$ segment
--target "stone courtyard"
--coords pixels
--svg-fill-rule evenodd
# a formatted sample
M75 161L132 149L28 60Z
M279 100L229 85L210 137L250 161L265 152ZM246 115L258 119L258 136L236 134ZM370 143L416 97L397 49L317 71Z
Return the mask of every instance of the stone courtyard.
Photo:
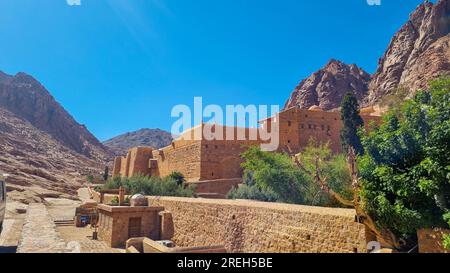
M26 253L74 253L78 252L85 253L124 253L123 249L114 249L108 246L107 243L99 240L92 240L93 231L89 226L81 228L75 227L73 223L73 219L76 208L83 202L90 199L87 188L83 188L78 191L78 196L81 201L77 201L60 198L46 198L44 203L34 203L26 206L14 202L8 203L7 212L4 229L0 238L0 253L13 253L17 252ZM23 209L26 209L26 214L24 213ZM23 212L18 214L17 211Z

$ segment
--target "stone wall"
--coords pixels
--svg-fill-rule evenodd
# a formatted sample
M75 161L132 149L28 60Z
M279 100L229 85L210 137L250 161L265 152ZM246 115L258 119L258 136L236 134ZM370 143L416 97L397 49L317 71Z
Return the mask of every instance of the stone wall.
M206 196L209 194L215 194L216 198L225 198L226 194L233 188L237 186L242 183L242 178L235 178L233 179L225 179L211 180L203 181L188 183L188 185L192 185L195 187L195 191L197 195L202 195Z
M159 176L164 177L170 175L174 170L182 173L188 181L198 181L201 177L200 170L201 172L201 141L174 141L172 145L159 150L153 151L153 159L157 160L157 168L154 173Z
M276 121L279 127L279 139L280 144L279 151L287 150L287 146L289 146L293 152L297 153L308 146L310 139L313 139L319 143L325 144L325 143L329 142L331 150L336 153L342 152L340 137L340 131L342 128L342 124L340 112L335 112L323 111L319 109L307 110L295 108L291 108L281 113ZM381 122L381 117L364 113L361 116L364 121L366 129L370 129L370 125L373 121L377 124ZM263 122L264 126L273 127L275 121L269 119Z
M174 198L165 197L155 200L153 204L162 206L172 213L175 230L174 242L179 246L188 247L207 245L225 245L228 252L272 252L277 253L322 252L366 252L366 246L365 229L363 225L355 222L355 211L347 209L326 208L248 201Z
M227 252L286 253L341 253L366 252L366 244L365 227L361 224L355 222L355 211L350 209L328 208L260 202L242 200L220 200L165 197L157 198L148 196L150 205L161 206L172 213L175 233L174 242L181 247L192 247L208 245L225 245ZM106 195L106 200L113 197Z

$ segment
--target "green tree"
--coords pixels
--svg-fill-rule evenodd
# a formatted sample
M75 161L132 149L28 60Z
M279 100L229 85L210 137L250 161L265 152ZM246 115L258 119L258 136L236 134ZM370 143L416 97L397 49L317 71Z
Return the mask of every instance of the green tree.
M231 191L228 195L229 198L240 199L251 199L263 201L303 204L321 206L342 206L330 193L330 191L323 191L321 183L317 183L316 178L317 174L325 179L326 186L341 194L346 197L352 198L351 180L351 176L344 156L332 154L328 144L318 145L312 140L307 148L301 153L297 155L295 160L287 154L283 153L264 152L257 147L252 147L242 154L245 161L242 165L244 169L244 185Z
M420 92L411 100L407 101L400 107L400 111L392 111L384 117L384 122L379 128L362 137L362 142L366 152L363 156L359 157L358 162L361 180L361 196L364 209L376 222L379 226L388 228L400 238L411 244L416 242L416 230L420 228L445 226L444 215L449 212L450 178L450 78L446 77L430 82L430 92Z
M306 180L307 190L305 196L306 204L321 206L350 206L350 201L347 205L339 202L337 198L349 199L353 198L353 193L351 185L352 180L350 172L348 168L345 156L341 155L334 155L329 147L329 143L323 144L319 144L310 139L308 146L300 153L295 156L294 161L305 176Z
M103 180L106 181L108 180L109 176L109 167L107 166L105 166L103 177Z
M169 179L170 178L176 181L178 185L183 185L186 181L185 177L184 176L181 172L175 171L173 172L169 175Z
M341 108L341 119L343 123L343 127L341 130L340 135L342 146L344 151L348 151L349 146L353 148L358 155L361 155L364 151L362 146L361 141L358 135L358 129L364 125L364 122L359 113L359 105L357 100L353 93L349 92L344 97L342 101Z

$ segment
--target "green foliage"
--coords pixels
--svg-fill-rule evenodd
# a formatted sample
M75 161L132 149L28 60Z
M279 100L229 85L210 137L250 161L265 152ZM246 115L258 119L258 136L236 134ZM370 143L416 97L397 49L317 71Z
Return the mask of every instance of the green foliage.
M119 200L118 196L114 196L111 200L110 204L114 206L120 205L119 204Z
M292 203L304 203L302 189L302 184L305 180L302 173L296 167L289 156L285 154L265 152L261 151L259 147L255 146L251 147L241 155L245 161L242 165L246 177L251 177L257 187L262 191L270 191L276 194L279 198L279 202Z
M190 197L194 197L194 191L192 187L184 187L184 185L178 185L176 181L169 177L163 179L158 177L152 177L142 176L138 175L130 178L125 177L123 178L119 177L115 177L111 179L104 185L103 189L117 189L123 186L128 194L132 195L140 193L140 194L156 196L167 196Z
M181 172L175 171L173 172L169 175L169 179L170 178L176 181L178 185L183 185L186 181L184 176Z
M450 77L441 79L430 82L430 92L420 92L411 100L404 102L401 107L385 116L383 124L377 129L362 137L362 142L365 148L366 154L358 159L359 169L362 180L362 187L361 196L365 210L374 217L379 225L387 227L400 237L408 241L415 240L416 229L422 228L444 226L443 216L448 210L450 187Z
M349 92L344 97L342 101L341 108L341 117L343 124L340 134L341 141L344 151L348 151L348 147L353 147L358 155L363 153L363 148L360 139L358 135L358 129L364 125L364 121L359 114L359 105L357 100L353 93Z
M302 163L306 170L302 170L296 166L288 155L283 153L263 152L257 147L251 147L241 155L245 160L242 166L244 170L244 185L236 189L234 189L228 194L228 198L239 199L248 199L272 202L276 202L303 204L325 206L339 206L328 194L324 193L318 184L310 174L315 172L315 159L318 155L320 159L320 169L323 175L327 177L328 184L333 189L346 197L353 198L351 188L351 178L346 164L345 157L341 155L335 156L332 155L328 145L316 145L313 141L300 156Z
M242 199L255 200L267 202L277 202L280 198L274 193L268 189L261 189L256 185L252 185L244 184L237 187L239 188L234 188L227 194L227 198L230 199Z
M89 175L88 174L86 178L88 182L92 183L94 180L94 176L90 174Z
M108 180L109 176L109 167L107 166L105 166L103 177L103 180L106 181Z
M381 99L380 105L384 107L388 107L390 109L396 109L399 105L403 105L402 104L407 97L410 91L406 88L400 87L396 89L395 89Z
M450 250L450 236L449 234L445 234L447 235L444 235L443 244L444 248L448 250Z
M349 200L353 200L353 192L351 186L351 175L348 168L345 155L333 155L329 147L329 144L318 144L311 140L309 144L306 148L299 156L301 162L306 171L305 173L314 175L318 166L319 173L322 178L326 178L328 186L343 197ZM306 204L322 206L341 206L338 202L328 194L323 191L311 175L305 175L306 179L307 190L305 193L305 198Z

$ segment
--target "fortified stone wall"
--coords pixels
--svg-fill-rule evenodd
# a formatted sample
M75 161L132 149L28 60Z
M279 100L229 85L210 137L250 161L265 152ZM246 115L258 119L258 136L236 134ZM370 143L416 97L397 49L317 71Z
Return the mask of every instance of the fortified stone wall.
M115 158L113 175L132 176L138 173L146 175L165 177L176 171L181 172L189 182L208 180L233 179L242 177L241 164L243 160L240 156L249 146L262 144L256 129L228 127L208 124L203 124L188 130L178 139L169 146L159 150L153 150L147 147L139 147L131 149L125 157ZM308 145L311 139L323 144L329 142L331 150L336 153L341 152L340 131L342 127L340 112L328 112L312 107L309 111L296 108L289 109L279 114L278 118L272 118L262 121L262 125L271 131L276 123L279 127L279 151L298 153ZM371 122L380 123L382 117L372 116L370 111L364 111L363 118L366 128L370 129ZM244 132L243 140L236 140L239 132ZM217 135L221 136L222 140L210 140ZM235 133L233 137L229 137L229 130ZM250 140L250 135L255 136L256 139ZM120 172L116 171L120 165Z
M197 181L201 179L201 141L174 141L171 146L166 147L160 150L153 151L153 159L156 160L154 167L155 169L154 174L158 176L163 177L170 175L174 170L182 173L188 181Z
M340 112L327 112L313 107L309 110L292 108L280 113L278 121L274 121L270 119L262 122L266 126L274 126L273 123L277 122L279 127L280 146L280 150L288 150L287 145L293 152L297 153L308 146L310 139L313 139L317 142L323 144L329 142L330 148L333 152L338 153L342 151L340 136L340 132L342 128L342 124ZM365 128L369 130L372 122L376 124L381 123L381 117L377 116L373 116L367 113L361 115L365 124Z
M158 198L148 197L151 206L161 206L172 213L175 233L174 242L181 247L191 247L209 245L225 245L227 252L248 252L265 253L269 252L282 253L341 253L366 252L365 226L354 221L355 217L355 211L350 209L327 208L271 203L256 202L252 201L200 199L187 198L165 197ZM109 195L106 200L113 197Z

